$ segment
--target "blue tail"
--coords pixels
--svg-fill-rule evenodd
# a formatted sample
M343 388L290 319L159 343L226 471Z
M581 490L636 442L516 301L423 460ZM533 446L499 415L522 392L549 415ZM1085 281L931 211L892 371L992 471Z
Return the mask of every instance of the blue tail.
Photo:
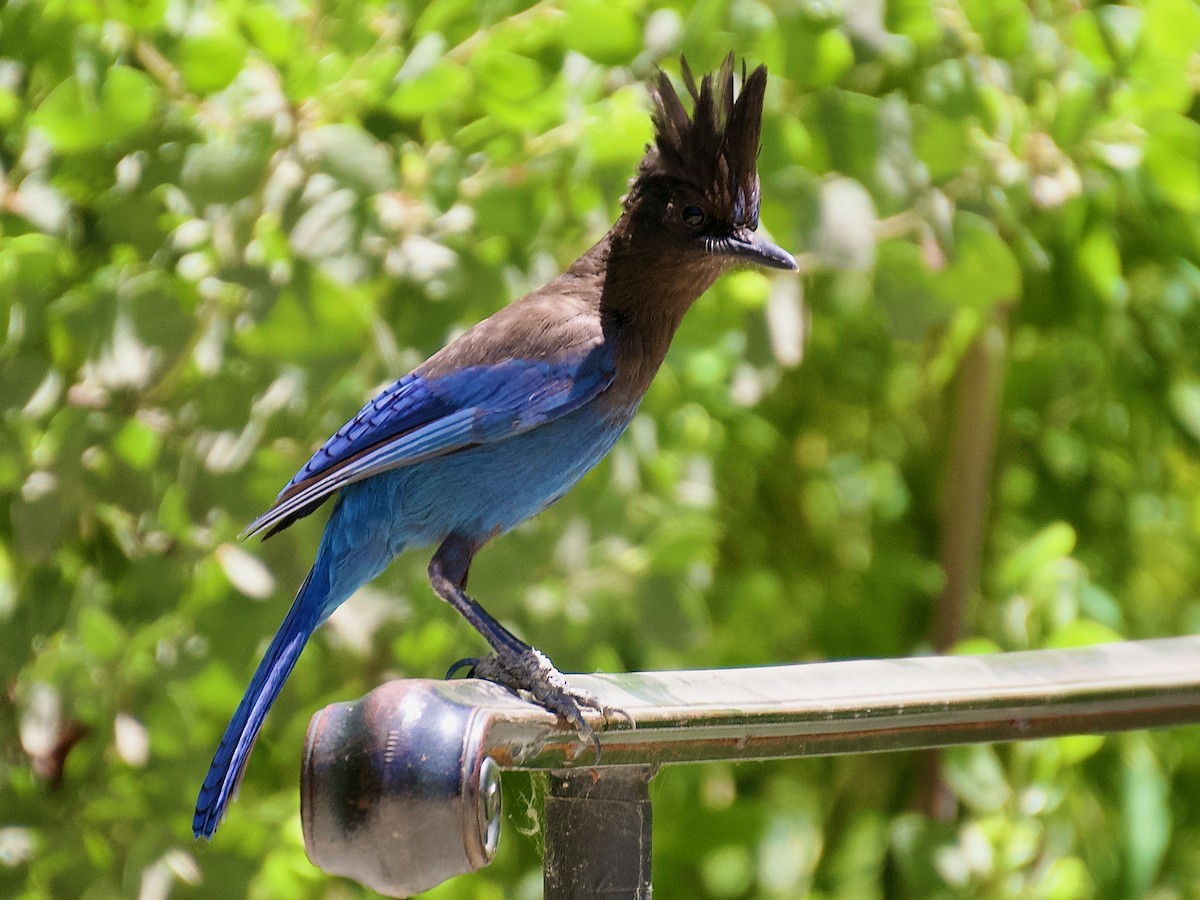
M313 578L322 561L318 561L302 586L285 619L261 661L221 740L199 793L193 823L194 837L211 838L236 792L257 735L270 708L313 631L324 618L328 590L327 577Z

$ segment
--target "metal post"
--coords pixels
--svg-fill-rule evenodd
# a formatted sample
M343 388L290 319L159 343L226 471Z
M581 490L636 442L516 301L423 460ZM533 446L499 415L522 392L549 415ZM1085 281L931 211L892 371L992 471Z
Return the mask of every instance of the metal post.
M652 813L649 784L657 768L643 765L556 771L550 772L550 792L545 805L544 900L580 900L602 896L611 900L648 900L652 894L651 877Z

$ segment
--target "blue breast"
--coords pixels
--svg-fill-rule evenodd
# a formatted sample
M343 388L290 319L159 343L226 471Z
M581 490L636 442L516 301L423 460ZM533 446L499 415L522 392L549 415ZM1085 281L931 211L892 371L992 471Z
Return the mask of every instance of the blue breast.
M482 541L505 532L543 510L563 495L607 454L636 412L636 406L604 416L588 406L513 438L481 445L375 476L345 488L336 514L342 527L369 529L372 543L380 538L379 528L390 529L387 539L394 553L406 547L433 545L452 533Z

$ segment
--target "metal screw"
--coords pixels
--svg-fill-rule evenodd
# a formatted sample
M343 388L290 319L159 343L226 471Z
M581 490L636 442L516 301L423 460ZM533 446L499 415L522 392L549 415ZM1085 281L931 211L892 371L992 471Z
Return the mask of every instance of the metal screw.
M500 768L491 757L485 757L480 768L480 793L482 800L480 807L480 834L487 858L490 860L496 851L498 845L502 804L502 792L500 774Z

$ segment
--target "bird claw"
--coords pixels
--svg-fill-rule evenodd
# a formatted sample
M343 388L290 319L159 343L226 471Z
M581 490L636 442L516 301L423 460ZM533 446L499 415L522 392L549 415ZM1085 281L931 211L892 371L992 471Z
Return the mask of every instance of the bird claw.
M606 721L613 717L624 718L632 728L635 724L631 715L625 710L607 705L591 693L571 686L545 655L535 648L529 647L523 652L505 658L495 654L478 659L459 661L451 670L456 670L468 662L472 663L470 676L489 680L526 695L536 703L572 725L581 740L592 744L598 764L600 760L601 746L595 731L584 719L583 709L598 711Z

